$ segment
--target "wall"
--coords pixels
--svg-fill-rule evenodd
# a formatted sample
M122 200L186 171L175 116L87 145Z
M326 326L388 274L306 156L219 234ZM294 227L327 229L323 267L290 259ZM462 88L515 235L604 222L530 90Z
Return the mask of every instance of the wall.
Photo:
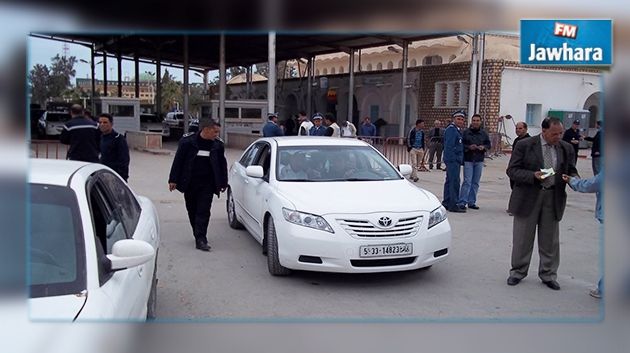
M514 123L526 120L526 104L542 104L542 118L546 117L547 112L551 109L570 110L583 110L584 104L590 95L601 90L600 74L588 72L575 72L506 66L502 73L500 92L500 115L512 115L513 119L505 122L505 128L507 135L513 139L515 136ZM530 136L540 133L540 120L529 126Z

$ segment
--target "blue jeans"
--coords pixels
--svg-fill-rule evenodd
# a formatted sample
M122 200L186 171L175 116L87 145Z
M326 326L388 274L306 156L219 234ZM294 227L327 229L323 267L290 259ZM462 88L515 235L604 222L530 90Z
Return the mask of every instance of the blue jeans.
M460 175L461 165L456 162L446 162L446 178L444 186L444 195L443 206L450 210L457 208L457 204L458 200L460 185Z
M476 205L477 195L479 187L479 184L482 173L483 166L483 162L470 162L466 161L464 164L464 178L463 183L461 187L459 198L458 205Z

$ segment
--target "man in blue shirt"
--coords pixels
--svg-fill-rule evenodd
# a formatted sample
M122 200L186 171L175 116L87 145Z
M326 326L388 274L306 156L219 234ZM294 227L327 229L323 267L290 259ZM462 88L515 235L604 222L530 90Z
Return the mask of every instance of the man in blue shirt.
M444 145L443 160L446 165L446 177L444 187L444 198L442 202L445 208L451 212L462 213L467 211L463 208L460 208L457 203L459 199L460 183L460 174L463 163L464 152L461 129L465 126L465 116L463 112L457 111L452 115L453 121L446 127L444 135Z
M419 167L423 170L427 170L426 169L423 162L424 156L424 122L421 118L416 121L415 127L410 130L407 139L407 149L410 154L412 165L412 173L410 177L414 182L418 182L417 171Z
M284 135L284 133L282 129L277 123L278 118L278 114L276 113L269 113L268 116L268 121L263 127L263 137L285 136Z
M363 123L360 125L359 130L359 136L376 136L376 126L372 123L371 122L370 117L365 116Z
M312 136L325 136L327 129L328 128L322 125L323 120L323 116L319 113L315 113L311 120L313 123L313 125L309 131L309 135Z

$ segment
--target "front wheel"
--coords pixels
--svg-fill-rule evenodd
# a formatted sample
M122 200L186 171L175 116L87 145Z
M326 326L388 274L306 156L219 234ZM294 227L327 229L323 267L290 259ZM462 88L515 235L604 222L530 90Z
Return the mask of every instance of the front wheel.
M290 274L291 270L281 265L279 261L277 236L274 223L273 218L269 218L266 235L267 241L267 259L268 269L271 275L278 276L285 276Z

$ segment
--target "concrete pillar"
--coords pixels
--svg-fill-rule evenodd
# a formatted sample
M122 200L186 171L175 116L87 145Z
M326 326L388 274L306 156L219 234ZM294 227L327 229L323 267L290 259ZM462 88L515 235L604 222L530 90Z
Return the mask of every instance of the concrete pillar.
M275 99L276 77L276 55L275 51L276 39L276 32L270 31L268 37L268 73L269 73L267 89L268 111L270 113L275 112ZM266 117L263 118L266 119Z
M348 103L348 108L347 121L352 122L353 105L354 87L354 62L355 50L351 48L349 59L349 83L348 90L349 88Z
M188 36L184 34L183 43L183 56L184 60L183 77L183 102L184 124L184 133L188 133L189 117L189 81L189 59Z
M219 121L222 127L221 130L221 137L227 145L227 136L226 131L227 127L225 125L225 110L226 88L226 75L225 52L225 35L223 31L220 36L220 53L219 76Z
M402 62L403 66L401 82L401 102L399 126L399 136L406 136L406 132L407 126L405 125L406 121L405 117L406 109L406 98L407 87L406 89L407 81L407 72L408 50L408 43L406 40L403 44L403 57Z

